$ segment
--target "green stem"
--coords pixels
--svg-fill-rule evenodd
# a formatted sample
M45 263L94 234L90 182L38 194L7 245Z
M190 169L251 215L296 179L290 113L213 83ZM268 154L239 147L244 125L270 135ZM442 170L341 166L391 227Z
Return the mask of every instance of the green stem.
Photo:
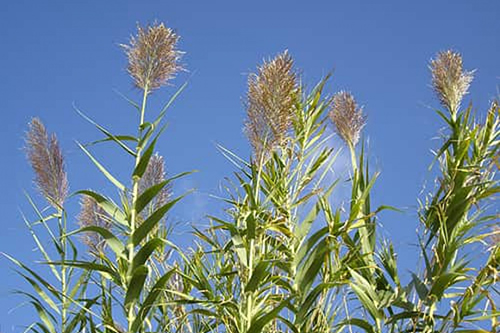
M348 146L350 153L352 168L353 172L353 176L356 172L357 174L357 159L355 149L353 145L349 144L348 145Z
M61 332L65 332L67 317L67 309L68 305L67 300L67 288L68 290L67 281L67 267L63 264L61 267L61 286L62 298L61 321ZM61 262L65 263L66 257L67 248L66 235L66 220L63 216L63 209L59 207L58 212L58 217L60 228L60 239L62 251L61 256Z
M132 190L131 216L130 221L130 237L128 243L128 261L127 284L131 280L133 273L132 268L132 264L134 259L135 253L135 245L133 242L132 236L136 228L137 213L136 208L136 203L138 196L139 188L139 184L140 178L136 177L133 177L132 182L133 183ZM139 164L142 154L142 148L139 144L142 140L142 125L144 124L145 110L147 101L148 91L148 87L146 84L143 94L143 98L140 115L140 119L138 141L136 148L135 167ZM135 303L132 303L129 308L127 316L128 328L131 332L132 324L135 319Z
M246 332L250 330L252 320L251 319L252 315L253 301L253 294L252 292L248 292L246 296L246 303L247 307L246 312ZM248 259L249 274L248 278L250 279L253 273L254 251L255 241L254 239L250 239L249 260Z

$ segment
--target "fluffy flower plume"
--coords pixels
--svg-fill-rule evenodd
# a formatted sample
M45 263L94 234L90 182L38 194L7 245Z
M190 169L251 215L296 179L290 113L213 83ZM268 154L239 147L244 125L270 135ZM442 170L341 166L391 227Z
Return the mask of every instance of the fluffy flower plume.
M108 229L112 226L108 216L92 197L87 196L83 196L80 202L81 209L78 218L78 223L81 228L85 227L94 226L102 227ZM102 237L97 232L86 232L82 237L83 243L87 245L90 253L97 254L103 251L105 243Z
M57 209L61 208L67 196L68 190L68 185L67 176L65 171L64 160L57 138L55 134L49 136L43 123L37 118L33 118L29 125L29 130L26 137L26 149L27 157L35 173L35 182L40 192L53 207Z
M165 165L163 157L158 154L154 154L149 161L148 165L139 183L139 193L143 193L149 188L162 182L166 180L166 176ZM147 214L151 213L162 206L167 203L171 196L171 188L168 184L159 192L144 211Z
M351 147L355 147L359 140L361 131L366 123L366 119L363 115L362 108L358 106L353 96L349 92L341 91L334 96L332 100L331 109L329 114L330 118L336 127L338 133L343 140Z
M170 80L174 78L176 73L182 69L179 61L183 53L177 49L177 43L180 37L171 29L166 27L162 23L144 27L138 26L138 31L137 35L131 37L129 45L122 45L128 57L129 62L128 71L134 80L137 87L151 91L156 89L164 85Z
M432 77L432 81L433 87L441 103L452 112L456 112L464 95L467 94L470 84L473 78L473 71L463 71L462 58L460 54L449 50L448 51L440 52L435 59L431 61L430 66Z
M294 111L295 95L297 87L296 76L293 70L293 60L286 50L268 62L264 62L262 66L258 67L257 72L250 75L248 79L248 90L246 98L247 119L245 123L245 132L254 150L255 155L259 156L266 151L284 144L287 133L291 126Z

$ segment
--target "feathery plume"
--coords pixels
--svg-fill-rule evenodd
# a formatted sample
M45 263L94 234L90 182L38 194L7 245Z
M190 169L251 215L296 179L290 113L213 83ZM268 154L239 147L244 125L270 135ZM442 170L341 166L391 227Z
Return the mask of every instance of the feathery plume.
M336 127L338 133L345 142L351 147L355 147L359 140L361 131L366 123L366 119L363 115L362 108L358 106L353 96L348 92L342 91L336 94L335 94L332 100L331 109L329 113L330 118Z
M65 170L64 159L55 133L49 136L43 123L37 118L33 118L30 123L28 132L25 140L27 157L35 173L35 182L42 196L56 209L61 209L64 202L67 196L68 188L67 176Z
M129 61L128 72L134 80L137 87L141 89L148 89L148 93L164 85L170 80L174 78L176 73L183 69L179 62L183 53L177 49L177 43L180 37L171 29L165 27L163 23L159 24L155 24L144 27L138 26L138 30L137 35L131 37L129 45L121 45L124 49Z
M111 226L111 221L106 213L91 196L83 196L80 201L80 212L77 218L80 228L95 226L102 227L108 230ZM82 242L88 246L90 253L98 254L104 250L105 243L103 238L97 232L85 232L82 237Z
M149 188L162 182L166 180L166 176L165 165L163 157L158 154L154 154L150 159L147 167L142 177L139 182L139 193L143 193ZM171 196L172 192L170 184L169 184L164 187L148 205L145 210L145 212L150 212L154 211L162 206L167 203Z
M259 156L267 150L271 150L284 144L287 133L292 124L292 117L294 112L295 94L297 88L296 75L293 70L293 60L286 50L270 61L266 62L257 69L257 73L250 74L248 81L248 90L246 98L247 119L245 123L245 132L254 150L255 155Z
M442 105L448 108L452 113L456 112L464 95L467 94L469 86L473 79L473 75L474 71L463 71L462 58L459 53L448 50L449 51L439 52L435 60L431 60L430 66L432 77L432 85Z

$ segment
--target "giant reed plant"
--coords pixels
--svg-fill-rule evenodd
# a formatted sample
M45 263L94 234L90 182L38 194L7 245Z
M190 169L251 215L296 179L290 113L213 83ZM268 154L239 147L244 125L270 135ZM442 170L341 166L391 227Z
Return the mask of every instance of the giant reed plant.
M499 109L497 101L493 101L483 122L478 122L471 105L462 110L460 106L472 80L472 72L463 71L461 55L452 51L440 52L431 63L432 85L444 109L436 111L446 125L443 135L443 144L436 152L435 158L439 166L435 190L427 195L421 203L419 214L421 229L418 237L422 255L423 269L412 273L412 280L407 286L402 285L396 265L396 255L390 243L385 242L375 252L378 262L376 285L361 275L355 278L352 287L368 316L348 319L350 323L358 326L369 332L497 332L499 328L497 302L499 294L497 287L500 254L498 242L489 243L488 239L495 233L498 216L490 205L497 197L499 190L496 172L498 168L499 128Z
M77 247L71 239L66 237L68 230L68 217L65 203L68 197L68 183L63 154L55 134L49 135L43 123L37 118L33 118L30 123L26 138L25 152L35 174L35 183L39 193L47 202L50 206L40 209L35 199L26 194L28 200L36 217L33 222L23 215L24 221L36 245L36 250L48 264L44 267L33 268L10 256L6 255L18 267L17 272L32 287L32 291L16 290L15 292L25 296L28 303L34 307L39 319L26 327L26 331L55 333L60 332L66 333L84 329L88 310L97 300L84 297L88 284L88 273L78 271L71 267L56 265L55 261L65 262L69 260L75 260L78 255ZM49 242L45 242L45 237L49 237Z
M423 201L419 214L423 227L421 238L422 256L425 264L421 275L414 275L413 283L418 296L417 309L420 316L411 324L425 332L452 332L460 329L497 331L499 327L498 320L499 313L494 300L498 297L498 290L494 287L497 280L500 255L498 243L486 251L486 246L482 245L491 233L492 225L498 223L498 216L491 215L487 205L498 195L499 187L495 172L498 168L498 152L500 133L499 107L496 100L492 102L483 122L478 122L471 104L464 109L460 107L463 97L467 92L473 76L462 68L462 57L457 53L452 51L440 52L431 63L432 83L444 110L436 112L445 122L447 129L442 145L436 154L440 176L436 189ZM478 259L471 256L471 246L478 243L484 254ZM475 323L490 320L490 324L476 325ZM449 305L441 306L446 301Z
M374 256L374 212L370 211L369 198L374 179L369 178L362 151L358 154L356 148L364 122L364 117L350 94L343 92L331 97L325 97L324 88L328 76L309 92L297 82L292 60L288 53L284 52L258 68L257 73L251 75L248 82L246 132L253 148L253 155L248 162L222 147L223 153L238 166L234 182L228 186L228 218L211 217L213 224L207 231L196 230L195 235L200 242L185 268L184 277L195 291L196 298L185 297L196 304L192 309L192 314L205 316L204 324L199 331L216 330L231 332L329 332L351 324L345 299L351 276L361 273L371 284L376 282L371 275L375 269ZM344 214L330 205L330 197L337 183L330 175L337 153L329 144L331 136L325 134L330 124L330 115L339 135L345 140L352 158L352 193L349 212Z
M31 331L58 332L68 332L87 328L93 332L121 332L124 328L128 332L139 332L165 329L171 323L165 315L159 316L156 310L169 311L158 305L166 298L164 289L175 275L175 269L166 259L171 247L167 239L168 229L165 224L166 214L181 197L172 198L170 193L171 183L176 177L165 179L163 158L155 153L155 146L165 127L161 124L168 108L182 88L174 94L171 100L155 116L146 108L149 95L169 82L182 67L179 63L182 53L177 49L178 35L161 23L138 28L137 36L132 37L129 44L123 46L129 61L128 70L136 86L142 93L142 101L138 103L128 100L138 112L137 135L115 135L78 110L80 115L94 125L104 136L98 143L113 143L132 158L132 171L128 182L117 179L90 151L90 145L78 145L100 171L115 187L119 194L117 201L98 191L85 189L74 193L81 196L81 211L78 216L79 229L70 233L67 229L65 212L62 205L67 195L67 185L61 153L54 136L48 139L43 126L38 120L33 120L27 141L28 156L35 170L37 185L44 196L57 212L45 218L41 212L38 223L46 226L61 258L53 258L47 254L37 236L32 232L48 265L60 282L60 288L51 285L21 263L14 261L34 277L23 275L34 287L39 296L28 294L38 312L42 322L31 326ZM78 256L71 235L80 234L89 251L90 257ZM46 222L50 217L59 220L58 234L54 235ZM75 271L84 279L70 288L69 280ZM89 294L81 295L77 292L91 283L92 287L85 291ZM47 296L47 291L59 301L61 305ZM56 314L48 311L42 301L49 305ZM76 316L75 321L68 322L71 314ZM70 310L79 305L81 311Z
M291 55L286 51L263 63L247 80L245 132L253 152L247 160L219 145L219 150L238 168L226 184L227 193L220 200L226 205L225 214L209 217L209 228L193 226L194 246L181 250L168 239L167 214L183 196L172 197L172 182L186 172L167 179L164 160L154 149L165 127L161 124L168 109L184 86L156 114L148 106L148 96L169 83L181 69L177 33L160 23L139 28L124 49L129 61L128 72L142 95L140 103L125 98L137 112L137 134L114 134L77 109L78 113L105 136L89 145L78 145L116 190L117 197L89 189L77 191L81 205L77 230L69 232L64 204L67 198L67 183L61 151L54 136L49 137L40 121L34 118L27 136L27 153L36 175L36 184L51 209L38 210L30 197L38 220L27 224L52 277L48 278L12 257L24 279L33 287L34 293L23 291L41 319L27 328L34 332L175 332L184 333L217 332L239 333L312 332L495 332L498 328L496 307L499 253L498 243L487 243L498 234L493 209L484 205L498 194L498 105L494 101L483 123L474 119L472 106L461 110L462 100L472 80L472 73L463 71L461 56L451 51L440 53L431 63L432 81L444 110L437 112L447 125L442 146L436 153L439 174L436 189L423 200L419 214L422 226L419 238L424 266L406 286L400 278L393 245L377 236L377 213L390 206L371 208L371 191L379 174L371 172L361 133L367 120L351 93L343 91L330 96L324 91L329 75L310 90L300 80ZM120 180L91 153L92 144L113 144L130 158L130 178ZM336 158L343 147L331 147L333 129L346 145L351 162L344 173L334 174ZM333 204L338 182L347 180L351 194L344 204ZM484 259L469 258L472 244L486 244ZM38 228L45 228L54 250L46 250ZM86 256L74 241L76 234L86 247Z
M130 44L123 45L129 60L128 70L136 86L142 91L142 103L131 103L139 113L137 131L137 135L114 135L82 114L86 118L94 124L105 136L105 140L115 143L133 159L133 170L127 187L112 175L90 152L84 145L79 146L120 193L120 204L115 203L112 199L95 191L85 190L77 192L93 201L99 209L104 211L110 227L106 227L96 224L86 226L76 231L98 233L112 253L100 251L95 261L73 261L60 264L64 266L77 267L100 274L102 278L96 281L101 288L102 327L106 330L118 332L125 329L129 332L139 332L155 330L165 330L170 323L164 312L162 317L154 313L158 302L164 298L164 289L175 273L175 268L165 260L165 252L170 245L163 222L167 213L182 196L172 199L169 193L170 182L176 177L165 179L163 158L154 154L157 141L164 129L161 123L169 106L177 94L164 107L150 122L146 120L153 117L147 108L147 103L149 95L166 84L182 69L179 63L181 52L177 49L178 35L161 23L143 28L138 26L138 35L131 38ZM119 309L125 321L124 329L112 313ZM166 311L164 307L159 307L162 311Z

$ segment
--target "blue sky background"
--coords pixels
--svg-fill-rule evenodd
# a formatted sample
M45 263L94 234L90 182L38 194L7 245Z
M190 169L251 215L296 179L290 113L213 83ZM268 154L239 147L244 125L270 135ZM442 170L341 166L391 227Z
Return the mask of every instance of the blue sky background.
M181 35L180 48L186 52L184 62L189 72L181 74L173 83L177 87L189 78L190 84L168 113L169 128L159 144L159 150L166 160L170 174L197 168L200 172L176 184L174 190L178 193L190 188L197 188L197 192L176 209L170 219L180 224L175 236L184 243L189 223L205 224L205 213L221 214L218 202L208 198L209 194L220 195L219 184L234 168L214 147L217 142L247 157L251 151L241 130L245 112L241 102L246 90L246 77L262 60L286 49L293 55L306 83L312 85L333 68L335 73L327 89L332 93L344 88L350 90L365 108L369 122L365 129L373 168L382 172L374 191L375 204L387 204L406 209L406 214L384 213L379 216L383 234L391 237L400 253L399 258L403 273L415 268L416 249L411 245L415 240L417 197L430 176L427 168L432 159L430 149L437 146L436 135L442 124L430 107L438 104L429 85L428 61L438 51L452 48L463 53L466 69L478 69L468 97L482 113L497 92L500 81L500 1L151 1L3 1L0 12L1 49L0 56L1 131L0 196L1 221L0 250L30 263L39 258L21 218L20 210L30 217L34 216L23 195L23 189L36 196L32 186L33 176L22 151L24 133L31 116L40 117L50 130L58 134L66 156L71 189L100 188L113 192L91 163L76 147L75 140L89 142L99 137L99 133L73 111L73 103L99 122L119 133L135 131L136 114L112 89L116 89L137 100L139 96L125 70L126 60L118 44L127 42L138 22L163 21ZM0 332L22 332L21 326L29 324L33 310L24 308L8 313L21 301L9 291L25 286L11 270L12 266L5 258L0 258ZM101 149L94 150L118 176L126 176L130 161L116 151ZM155 92L151 106L158 106L171 95L175 86ZM76 200L71 200L70 209L77 210ZM346 176L340 165L336 174ZM337 139L331 143L342 149Z

